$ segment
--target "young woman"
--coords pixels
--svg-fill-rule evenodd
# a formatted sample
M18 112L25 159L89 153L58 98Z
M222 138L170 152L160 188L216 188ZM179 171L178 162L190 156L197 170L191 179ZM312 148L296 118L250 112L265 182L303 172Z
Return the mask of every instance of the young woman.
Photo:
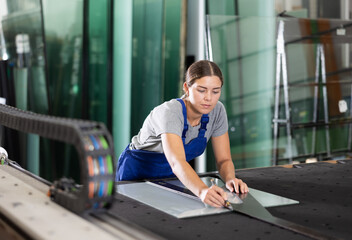
M186 80L183 86L185 94L181 99L173 99L154 108L145 120L143 125L137 136L133 137L131 142L120 156L116 176L116 181L172 177L176 176L183 184L206 204L216 207L224 206L227 196L223 189L216 186L207 187L198 176L188 162L203 153L207 145L207 141L211 138L218 171L225 182L228 189L232 192L243 193L248 192L248 187L242 180L235 177L234 165L231 159L227 117L224 106L219 100L223 83L223 79L221 71L217 65L210 61L203 60L192 64L186 72Z

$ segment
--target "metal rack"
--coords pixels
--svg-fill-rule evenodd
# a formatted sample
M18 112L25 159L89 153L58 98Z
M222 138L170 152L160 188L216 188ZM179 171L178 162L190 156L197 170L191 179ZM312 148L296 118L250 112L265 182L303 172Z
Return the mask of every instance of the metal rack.
M272 164L276 166L280 160L287 160L291 164L294 158L311 157L315 157L318 155L316 151L317 135L317 127L325 126L324 127L326 147L326 151L324 154L326 158L331 158L332 156L330 133L330 126L338 124L349 124L348 141L348 146L345 152L351 152L352 134L352 100L350 104L350 113L349 118L342 121L331 122L329 118L329 112L326 73L326 67L324 49L324 43L317 43L316 48L316 64L314 85L313 106L313 118L311 122L305 123L293 123L292 121L290 104L289 91L290 84L288 79L285 47L287 44L319 38L323 35L330 34L334 31L351 27L351 23L342 24L338 27L334 27L327 31L321 32L311 36L305 36L300 39L295 39L292 41L285 41L285 20L280 18L278 22L277 43L277 52L275 94L273 125L273 153ZM293 156L293 139L292 131L298 128L312 128L312 145L311 154L305 155ZM279 158L278 139L279 141L279 131L280 127L286 127L287 143L287 158ZM319 106L319 89L321 87L322 90L324 122L318 121ZM280 92L283 91L284 99L285 115L284 119L279 117L280 105ZM345 36L337 36L339 42ZM351 85L351 100L352 98L352 81L348 81Z

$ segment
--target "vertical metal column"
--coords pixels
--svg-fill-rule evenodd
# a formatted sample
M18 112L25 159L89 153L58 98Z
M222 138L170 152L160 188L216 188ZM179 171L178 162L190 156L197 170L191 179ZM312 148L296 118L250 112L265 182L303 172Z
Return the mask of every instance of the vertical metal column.
M330 139L329 128L328 101L326 79L325 57L323 45L318 43L316 53L316 70L315 75L314 98L314 102L313 123L316 124L318 120L318 112L319 92L319 88L320 76L322 80L323 101L324 109L325 136L326 138L326 144L327 156L331 156ZM316 126L313 126L312 139L312 148L311 153L315 156L316 150Z
M319 49L317 46L316 55L316 63L315 80L314 93L313 112L313 123L316 124L318 119L318 105L319 91L319 87L320 67L320 51L317 49ZM316 153L316 126L313 126L312 133L312 146L311 153L314 154Z
M324 45L320 44L318 46L318 51L320 51L321 71L322 81L323 87L322 85L323 91L324 111L325 132L326 142L327 156L331 156L330 140L329 127L328 122L329 124L328 102L326 76L325 60L325 56L323 46Z
M208 59L209 60L213 61L213 55L211 43L210 28L210 21L208 24L209 29L207 39L206 38L206 20L207 22L206 15L210 12L206 9L208 8L206 0L200 0L196 1L188 1L187 6L187 44L186 55L192 55L195 57L195 61L202 60L206 55L205 43L208 41L210 49L209 53L210 55ZM201 155L195 159L195 168L196 172L206 172L208 167L207 158L207 154L206 149ZM192 24L188 24L192 22Z
M272 165L276 165L278 157L278 149L279 127L279 123L286 123L287 143L287 155L289 159L289 163L292 163L292 139L290 117L289 97L288 90L288 82L287 69L285 49L284 38L284 21L280 20L278 29L277 48L276 78L275 93L274 120L273 121L274 125L273 154L273 158ZM284 91L285 115L286 119L279 119L280 92L281 74L282 70L283 87Z
M213 61L213 56L212 45L210 25L210 17L208 16L206 16L206 25L205 38L206 36L205 44L206 52L205 50L206 59L210 61Z

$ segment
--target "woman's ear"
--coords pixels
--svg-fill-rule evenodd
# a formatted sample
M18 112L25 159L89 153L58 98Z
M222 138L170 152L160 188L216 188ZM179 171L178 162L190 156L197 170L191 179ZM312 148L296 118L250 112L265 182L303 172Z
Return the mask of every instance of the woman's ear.
M188 86L187 82L184 82L183 87L184 93L185 91L186 96L188 96L189 87Z

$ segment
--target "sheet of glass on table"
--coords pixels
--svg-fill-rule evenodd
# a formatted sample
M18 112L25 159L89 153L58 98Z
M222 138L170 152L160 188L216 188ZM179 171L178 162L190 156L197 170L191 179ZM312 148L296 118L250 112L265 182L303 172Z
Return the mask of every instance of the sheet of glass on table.
M231 211L225 208L215 208L207 205L194 195L178 180L159 180L161 181L149 182L143 182L124 184L117 184L117 192L140 202L178 218L184 218L218 214ZM258 190L250 188L250 194L264 207L270 207L297 204L300 202L283 197ZM230 193L227 189L226 191L230 203L235 204L242 204L243 202L238 194ZM211 186L211 181L212 177L201 177L202 181L209 186ZM215 183L220 187L225 188L224 183L219 179L215 177Z

